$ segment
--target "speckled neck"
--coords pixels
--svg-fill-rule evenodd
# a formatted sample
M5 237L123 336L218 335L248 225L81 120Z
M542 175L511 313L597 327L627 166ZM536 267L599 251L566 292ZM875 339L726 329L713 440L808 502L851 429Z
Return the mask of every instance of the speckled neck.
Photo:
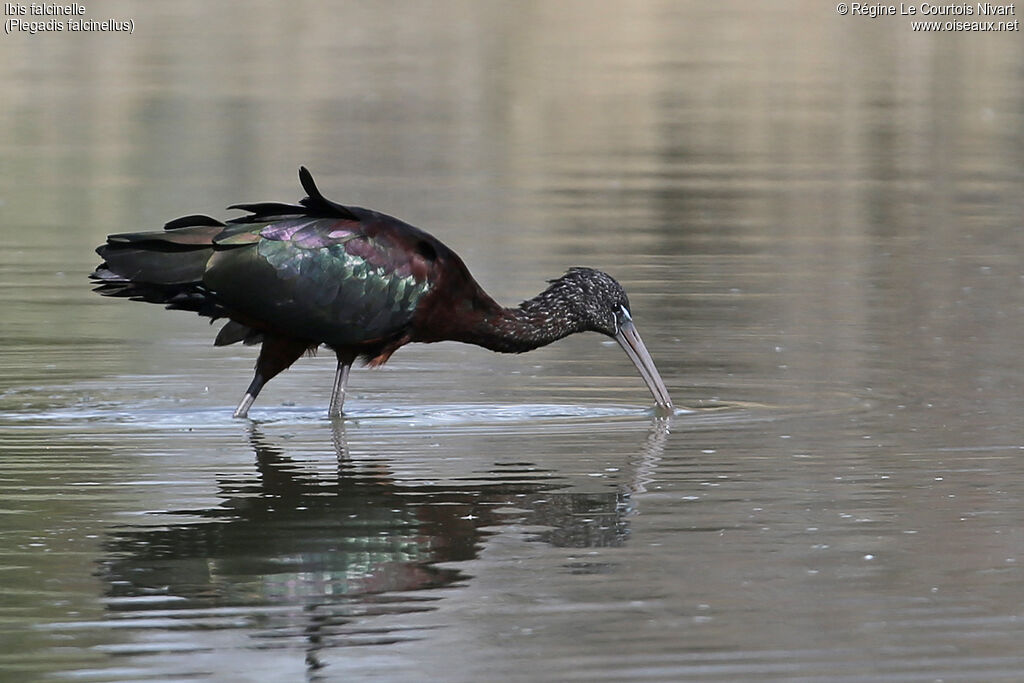
M508 353L520 353L541 347L570 335L586 329L579 313L579 306L575 305L572 291L562 285L562 281L556 281L545 291L513 308L502 308L484 316L472 330L472 339L465 340L494 351Z

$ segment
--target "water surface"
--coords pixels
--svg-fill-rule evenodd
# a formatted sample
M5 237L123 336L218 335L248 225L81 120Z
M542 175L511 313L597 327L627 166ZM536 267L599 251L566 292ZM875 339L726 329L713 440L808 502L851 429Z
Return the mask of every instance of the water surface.
M135 19L134 35L4 36L0 66L0 236L0 667L10 678L100 680L1017 680L1024 676L1024 434L1022 415L1024 103L1020 34L914 34L901 18L859 19L808 6L657 3L446 3L402 8L344 2L298 12L264 1L245 5L104 3L103 12ZM458 252L494 298L514 304L574 264L607 269L628 288L637 324L680 410L669 419L655 418L645 386L614 342L583 334L522 357L453 344L405 347L381 371L354 370L346 420L326 420L334 360L306 357L269 385L245 422L229 417L252 372L253 348L213 348L214 329L191 315L93 295L85 279L106 233L159 227L166 219L245 201L298 199L297 166L309 165L328 197L389 212L431 231Z

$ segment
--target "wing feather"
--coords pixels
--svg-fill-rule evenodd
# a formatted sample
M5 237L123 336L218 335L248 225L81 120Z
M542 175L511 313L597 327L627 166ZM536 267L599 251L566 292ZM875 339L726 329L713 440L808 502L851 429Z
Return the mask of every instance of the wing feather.
M395 337L408 329L420 299L432 286L426 267L413 268L410 260L424 258L414 250L405 249L399 237L385 231L371 236L365 226L345 219L296 217L264 225L248 224L248 230L217 238L218 249L208 266L203 282L233 310L291 336L328 343L333 346L357 345Z

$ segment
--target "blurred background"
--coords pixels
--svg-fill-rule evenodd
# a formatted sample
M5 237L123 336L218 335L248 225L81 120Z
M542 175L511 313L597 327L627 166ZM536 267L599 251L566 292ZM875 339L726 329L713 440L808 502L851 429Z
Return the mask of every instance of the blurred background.
M1022 676L1024 482L1020 342L1024 337L1024 43L1019 32L915 32L910 17L841 16L833 3L724 1L144 2L84 0L86 20L133 20L134 31L0 35L0 509L3 668L26 677L72 675L87 680L192 677L226 680L367 675L404 680L564 679L997 680ZM352 417L340 431L325 420L334 360L305 359L269 385L254 409L255 427L229 418L250 377L254 349L211 347L216 331L195 317L91 294L86 276L107 233L156 229L169 219L249 201L299 199L298 165L308 165L328 198L389 213L431 232L458 252L487 291L509 305L535 294L570 265L608 270L629 290L636 322L678 405L693 411L652 423L645 388L619 349L597 335L580 335L522 357L451 344L403 348L383 370L353 372Z

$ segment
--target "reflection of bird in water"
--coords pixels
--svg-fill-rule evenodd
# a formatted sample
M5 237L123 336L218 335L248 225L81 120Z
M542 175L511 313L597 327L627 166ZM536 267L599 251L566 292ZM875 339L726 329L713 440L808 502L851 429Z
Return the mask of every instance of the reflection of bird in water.
M516 353L532 350L578 332L596 331L616 339L637 367L663 413L672 411L670 396L633 323L629 301L623 288L610 275L588 268L574 268L552 282L544 292L512 309L499 306L475 281L458 255L431 235L390 216L361 208L342 206L323 197L304 167L299 175L307 196L298 205L273 203L235 205L250 214L224 223L206 216L189 216L169 222L164 231L114 234L97 251L105 261L91 275L100 294L156 303L217 319L229 319L216 338L215 344L262 344L254 378L234 414L243 418L266 382L293 364L302 354L324 344L336 352L337 368L329 413L333 417L341 414L349 370L357 356L378 367L398 349L409 342L463 341L496 351Z
M141 619L145 609L183 610L182 625L200 629L213 626L221 607L258 618L257 634L300 638L306 643L308 667L318 667L317 650L347 642L390 642L412 636L385 629L359 629L352 620L386 614L432 610L435 597L418 591L471 580L459 570L437 564L475 559L488 537L506 528L532 528L529 538L561 547L620 546L629 538L628 516L636 513L630 497L644 489L635 482L648 480L664 443L663 420L657 420L641 456L627 464L627 481L604 492L567 491L557 473L540 480L496 468L487 475L492 481L442 485L395 478L388 463L375 458L350 458L343 422L332 423L337 472L332 478L292 458L265 436L257 423L251 424L249 440L256 457L257 478L242 476L219 481L220 506L174 511L190 521L147 529L132 528L114 533L105 544L106 558L100 565L112 611L131 610ZM164 596L173 602L133 602L130 598ZM572 565L573 572L595 571L591 565Z
M654 480L656 468L662 457L670 432L670 420L662 418L652 419L652 424L640 453L630 459L630 476L624 487L632 497L647 492L647 486Z

